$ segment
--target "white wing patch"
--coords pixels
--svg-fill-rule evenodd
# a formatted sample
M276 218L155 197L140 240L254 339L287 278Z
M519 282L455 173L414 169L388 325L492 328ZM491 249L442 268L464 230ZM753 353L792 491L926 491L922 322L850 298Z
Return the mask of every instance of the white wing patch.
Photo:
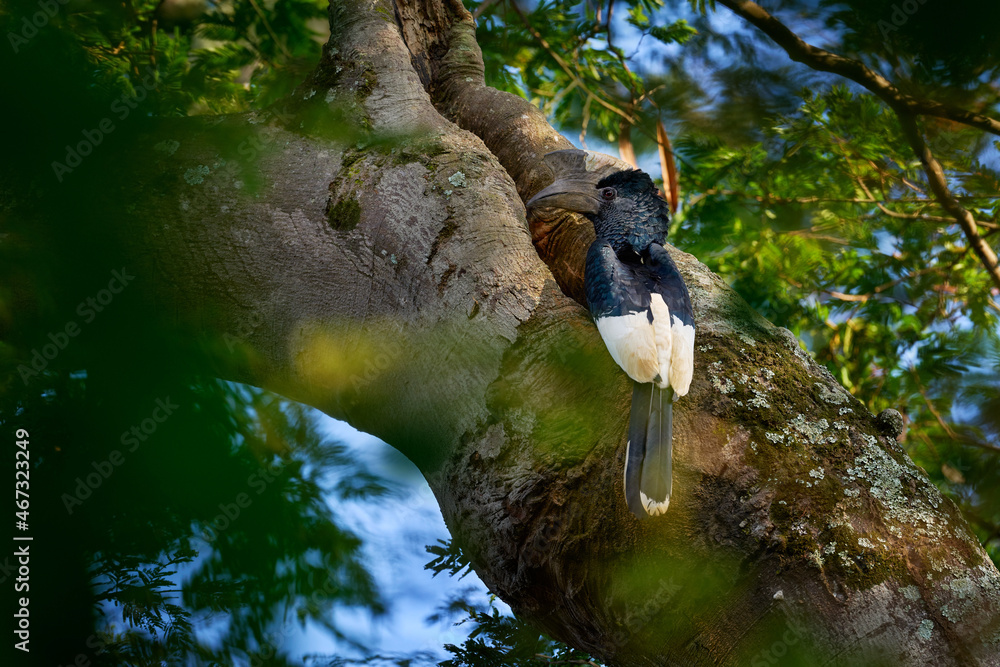
M676 315L672 316L661 295L653 293L649 310L620 316L597 318L596 325L613 359L634 381L645 383L657 381L659 388L673 387L678 397L688 394L693 375L693 359L695 331L693 326L682 323ZM648 321L651 312L652 322Z
M596 325L613 359L633 380L643 383L652 382L659 372L659 361L653 327L650 323L646 311L619 316L596 318Z
M682 323L675 314L671 328L672 346L672 351L669 382L678 396L683 396L688 393L693 375L693 365L695 330L693 326Z
M669 383L672 358L673 339L670 328L670 312L661 295L654 293L651 297L650 310L653 317L652 325L658 356L658 372L660 379L657 386L664 387Z

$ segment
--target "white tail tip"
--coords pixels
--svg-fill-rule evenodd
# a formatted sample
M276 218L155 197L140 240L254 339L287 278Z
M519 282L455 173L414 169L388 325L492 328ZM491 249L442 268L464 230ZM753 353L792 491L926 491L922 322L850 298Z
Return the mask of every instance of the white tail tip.
M670 499L668 498L661 502L652 500L644 493L640 490L640 500L648 515L653 516L657 516L666 513L669 507Z

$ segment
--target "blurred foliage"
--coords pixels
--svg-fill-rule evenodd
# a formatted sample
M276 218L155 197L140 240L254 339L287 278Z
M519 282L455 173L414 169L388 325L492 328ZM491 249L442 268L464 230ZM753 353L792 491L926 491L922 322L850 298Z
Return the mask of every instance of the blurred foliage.
M105 211L90 206L94 177L54 181L51 164L100 119L128 106L115 142L154 119L261 109L286 96L313 68L328 30L325 1L9 0L0 6L2 118L9 155L0 172L0 422L31 433L32 477L31 525L38 544L59 545L33 557L46 578L32 594L38 637L59 638L37 648L54 665L79 657L105 664L221 663L286 664L288 619L313 620L339 636L330 609L347 604L379 613L383 607L359 557L359 541L337 523L324 499L383 494L386 489L310 428L304 408L259 391L217 381L197 331L173 331L128 288L36 373L18 372L71 321L81 322L77 303L101 290L124 254L104 231ZM1000 354L997 293L955 224L936 203L892 113L871 96L835 77L792 64L772 43L714 3L614 0L472 1L490 84L532 100L562 129L611 152L626 126L641 165L656 173L656 121L665 122L679 164L682 201L671 239L716 270L769 319L794 331L824 365L874 412L893 406L907 417L903 446L962 509L996 562L1000 557ZM999 8L978 4L974 12L944 11L928 0L776 2L768 7L809 41L863 61L906 91L978 111L997 108ZM951 122L924 117L920 128L945 170L952 189L973 212L992 247L1000 237L998 147L993 138ZM463 646L449 646L449 665L586 664L591 661L498 611L456 601L452 609L475 628ZM130 452L125 433L149 419L159 400L174 401L178 409ZM457 549L433 546L434 570L461 574L469 568ZM372 656L364 664L425 664L429 656ZM364 483L330 486L333 472Z
M466 596L459 596L427 620L437 622L458 618L457 625L471 624L468 637L461 646L446 643L445 648L453 657L439 663L443 667L544 667L550 665L601 665L592 656L552 639L515 615L504 613L497 606L495 597L491 595L488 607L472 603ZM459 546L453 540L426 547L428 552L436 557L424 566L436 575L443 573L462 578L471 571L471 564Z
M459 647L448 643L445 647L452 657L439 663L442 667L543 667L551 665L591 665L597 667L601 664L588 654L551 639L524 621L514 616L504 614L493 603L487 611L470 607L466 609L469 617L464 621L474 625L467 640Z
M42 30L59 31L81 49L81 53L93 66L94 84L111 90L155 72L157 83L152 113L159 116L234 112L268 104L288 93L312 71L329 31L325 2L318 0L283 0L279 3L244 0L216 3L203 0L140 0L125 2L95 0L66 3ZM7 3L11 16L31 16L38 8L38 3ZM31 39L22 48L30 54L35 39Z
M33 560L32 607L37 635L60 638L49 646L33 646L33 654L54 658L62 665L83 654L93 664L231 664L265 655L269 664L286 664L282 656L294 648L295 627L310 622L351 643L333 622L334 607L351 606L380 614L384 607L360 554L361 541L339 524L328 503L343 496L336 483L339 476L371 476L347 455L343 447L314 431L307 408L258 390L197 376L196 351L166 346L153 350L118 339L132 350L109 363L87 348L90 340L82 336L72 343L92 361L85 371L57 359L16 398L9 391L0 402L0 417L5 429L22 428L30 433L31 472L29 530L35 545L58 544L56 551L42 550ZM387 488L370 482L365 497L385 495ZM159 405L174 406L169 414L156 410Z
M157 119L262 108L298 86L318 60L327 25L325 1L152 2L56 1L49 3L11 1L0 6L0 84L6 101L1 115L11 153L0 165L0 417L8 444L15 428L30 434L30 508L25 515L32 538L31 657L35 664L122 665L225 664L286 665L307 625L325 629L348 645L358 643L335 623L334 608L356 608L378 617L385 608L361 554L361 541L337 519L330 503L383 496L390 491L336 442L315 431L308 408L251 387L222 382L201 331L181 329L145 299L158 280L156 264L130 264L106 222L115 215L97 194L109 190L108 174L130 172L120 164L138 158L122 148ZM50 166L85 139L95 154L62 180ZM100 132L100 119L113 119L114 130Z

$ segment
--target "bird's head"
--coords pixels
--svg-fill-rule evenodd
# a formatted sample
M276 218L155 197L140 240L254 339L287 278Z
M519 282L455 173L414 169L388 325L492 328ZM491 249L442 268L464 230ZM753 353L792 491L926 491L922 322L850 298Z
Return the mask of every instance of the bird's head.
M637 249L642 249L651 242L664 243L670 220L668 204L658 195L656 187L648 175L622 161L599 153L570 149L549 153L543 159L554 175L553 183L539 192L526 203L528 208L553 207L581 213L593 222L597 237L610 240L617 250L626 243Z

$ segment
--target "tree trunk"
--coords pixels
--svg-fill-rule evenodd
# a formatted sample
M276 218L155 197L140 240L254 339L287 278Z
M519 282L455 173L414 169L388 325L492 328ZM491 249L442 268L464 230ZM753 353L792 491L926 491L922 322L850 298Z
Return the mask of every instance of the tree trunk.
M625 507L621 480L631 384L610 359L581 302L584 253L594 235L590 225L569 215L526 222L522 201L546 184L541 155L569 145L530 103L487 87L471 18L456 0L377 0L371 4L348 0L330 10L333 36L319 68L284 106L244 116L174 121L145 136L136 148L154 157L127 192L112 193L124 214L116 229L135 264L160 274L146 295L175 321L212 339L224 374L301 400L389 442L420 466L440 502L448 526L488 588L553 636L617 665L755 665L800 660L803 664L1000 665L1000 576L959 513L858 402L804 352L791 333L768 323L694 257L670 248L690 289L698 329L692 391L674 406L675 493L666 516L638 522Z

